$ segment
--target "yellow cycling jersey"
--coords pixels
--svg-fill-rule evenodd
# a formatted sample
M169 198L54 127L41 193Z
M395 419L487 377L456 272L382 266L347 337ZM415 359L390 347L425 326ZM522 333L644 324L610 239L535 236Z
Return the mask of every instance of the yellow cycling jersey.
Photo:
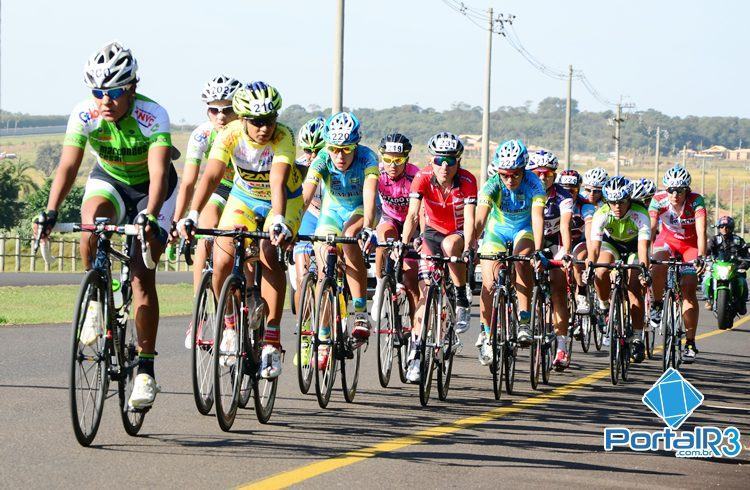
M287 185L287 197L292 198L301 194L303 177L294 162L295 158L294 138L290 129L285 125L278 123L271 139L267 144L261 145L250 139L245 130L243 120L235 120L219 132L209 154L209 159L214 159L225 163L228 167L233 166L235 171L234 180L234 188L252 198L267 201L271 201L271 192L269 180L271 165L275 163L283 163L289 165L290 169Z

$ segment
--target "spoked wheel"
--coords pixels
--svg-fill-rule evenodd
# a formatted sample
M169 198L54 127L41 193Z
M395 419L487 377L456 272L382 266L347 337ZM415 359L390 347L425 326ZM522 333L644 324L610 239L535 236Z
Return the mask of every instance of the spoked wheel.
M213 390L213 359L216 319L216 300L212 286L212 274L209 270L203 274L193 310L192 323L192 349L191 364L193 395L198 412L204 415L208 415L214 403Z
M438 309L434 292L431 288L428 292L423 321L422 338L420 349L420 375L419 390L420 402L422 406L426 406L429 401L431 389L433 374L435 367L435 346L438 342L436 338L437 327L440 313Z
M642 339L644 343L645 349L646 358L650 360L654 358L654 352L656 332L651 327L648 319L646 319L644 325L642 336Z
M674 332L675 324L673 314L672 300L671 295L667 295L663 305L661 325L662 325L663 339L663 371L666 371L670 367L675 367L676 363L676 359L675 336Z
M681 301L673 300L673 311L672 315L675 335L674 346L675 351L674 356L674 368L677 369L681 366L683 359L683 345L682 338L685 333L685 329L682 311L682 306Z
M384 388L388 386L392 370L394 353L394 341L398 333L396 330L393 298L395 293L390 276L384 276L375 293L378 306L378 311L374 312L376 316L377 344L378 372L380 385Z
M517 312L515 304L515 299L512 295L507 301L506 306L506 311L504 324L501 328L501 340L503 340L505 366L504 364L506 393L512 396L514 388L515 371L518 348L517 337Z
M92 269L86 273L80 287L72 327L72 344L70 370L69 401L74 432L79 443L84 446L89 446L95 437L101 420L102 410L108 387L109 378L110 348L104 332L106 331L106 320L109 316L109 308L108 291L96 270ZM100 333L89 346L79 341L80 335L86 319Z
M608 331L610 343L610 377L613 385L618 384L618 380L620 375L622 348L621 342L623 341L619 334L622 330L623 320L621 315L622 311L622 302L620 290L615 290L612 295L609 313L609 318Z
M541 288L535 287L533 291L531 317L532 341L530 348L530 380L532 389L537 389L542 369L543 345L543 337L545 329L545 315Z
M134 387L135 373L138 362L138 341L137 334L133 318L128 318L119 327L119 339L122 352L121 359L124 364L121 368L122 372L122 376L118 381L118 393L120 405L120 411L121 417L126 433L132 436L136 436L141 429L145 416L146 410L135 410L128 405L129 399Z
M222 430L229 431L235 419L239 402L244 370L244 358L242 354L245 350L242 325L245 320L241 306L240 297L242 293L240 279L234 276L229 276L223 286L218 302L215 326L213 369L214 373L214 393L215 409L218 422Z
M341 364L341 380L344 397L347 403L352 403L356 394L360 369L361 354L364 343L356 340L352 337L348 335L341 335L340 352L343 353Z
M297 376L300 389L303 394L307 394L310 388L314 372L313 357L313 336L312 326L315 319L314 313L315 299L315 276L308 274L302 285L300 296L300 306L297 318L297 350L296 354L297 366Z
M579 322L580 334L580 340L583 353L588 353L590 349L592 337L592 328L591 319L590 315L578 315L577 320Z
M446 320L441 329L444 336L439 346L442 351L442 359L438 367L437 380L439 400L443 401L447 399L451 379L454 356L457 346L458 338L454 331L455 319L455 309L449 300L444 308L447 308Z
M267 379L258 376L258 371L250 373L246 373L245 377L251 380L252 391L256 416L259 422L264 424L268 422L273 412L277 390L278 382L278 377ZM259 366L261 363L262 339L263 339L266 325L266 318L265 314L261 316L259 325L251 325L250 345L248 350L254 361L250 366ZM267 311L266 307L263 311Z
M498 400L501 398L504 369L506 362L505 356L506 340L505 323L506 311L505 298L499 290L494 296L493 307L490 325L490 330L492 350L492 362L490 366L493 380L493 391L495 399Z
M546 320L543 325L542 348L542 370L541 372L543 385L549 384L550 374L552 368L552 364L556 351L557 343L557 339L553 331L553 323L552 308L550 300L545 298L544 305L544 317Z
M588 322L593 339L596 351L601 351L604 334L602 331L600 324L600 320L598 312L598 308L596 305L596 298L594 293L593 286L589 285L587 288L589 307Z
M630 322L630 305L628 300L624 299L621 303L621 307L620 318L622 318L622 332L624 332L621 341L621 351L619 352L620 360L620 373L622 381L628 381L629 373L631 362L632 348L631 344L628 340L628 338L632 337L632 326Z
M325 409L329 401L335 380L337 364L337 356L334 350L336 346L338 330L336 323L339 316L335 285L328 281L320 285L317 295L316 303L314 329L314 345L313 366L315 373L316 396L320 407Z

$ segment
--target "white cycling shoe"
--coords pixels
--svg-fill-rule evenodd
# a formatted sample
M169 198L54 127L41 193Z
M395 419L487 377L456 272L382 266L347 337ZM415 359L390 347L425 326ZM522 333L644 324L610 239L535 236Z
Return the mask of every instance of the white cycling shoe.
M83 324L80 332L79 339L80 343L89 346L97 342L98 338L103 334L102 329L102 319L103 315L101 302L97 301L90 301L87 307Z
M154 378L147 374L138 374L134 381L134 387L129 399L128 404L131 409L143 409L151 407L153 405L157 392L158 394L161 390L160 386L155 382Z
M219 360L221 366L230 367L236 364L238 355L237 352L237 333L235 329L228 329L228 328L223 331L222 339L219 350L221 352Z
M261 354L261 361L260 376L265 379L273 379L278 377L282 371L281 354L278 348L272 345L268 344L263 347Z

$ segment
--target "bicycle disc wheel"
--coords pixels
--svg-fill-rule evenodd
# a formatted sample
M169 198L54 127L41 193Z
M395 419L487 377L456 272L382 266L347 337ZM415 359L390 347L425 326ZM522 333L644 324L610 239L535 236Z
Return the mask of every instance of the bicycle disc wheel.
M505 380L506 393L512 395L514 390L515 370L518 350L517 337L517 309L515 300L515 296L511 295L506 300L506 311L504 324L501 328L502 334L503 345Z
M278 381L278 377L269 379L259 377L256 369L256 372L246 374L245 377L251 380L252 391L256 416L259 422L263 424L267 423L272 415L277 391ZM266 325L266 317L262 315L260 325L252 329L249 350L250 354L255 361L249 365L259 365L261 360L262 342Z
M430 288L428 291L427 300L425 304L422 333L422 340L420 350L420 375L419 390L420 402L422 406L426 406L429 401L433 375L435 364L434 353L435 355L436 335L439 312L437 306L434 289Z
M239 401L244 369L244 340L243 323L245 319L242 311L240 299L242 292L240 278L230 275L224 283L219 298L215 326L213 369L214 375L214 396L215 410L218 422L222 430L229 431L235 419ZM229 318L234 322L234 329L226 326Z
M494 296L492 313L491 314L490 331L492 351L492 361L490 367L492 373L493 389L494 396L496 400L500 399L502 391L504 368L506 362L505 355L506 338L505 333L505 312L506 308L504 296L499 289Z
M611 296L609 315L608 333L610 341L610 377L613 385L618 384L620 365L620 355L621 348L619 335L621 326L621 320L620 315L621 309L620 305L621 301L619 290L614 290Z
M118 393L120 405L120 411L121 417L126 433L132 436L136 436L141 429L145 416L146 410L134 410L128 406L128 401L133 390L134 386L135 373L138 363L138 351L137 353L138 342L137 333L133 318L128 318L125 322L118 326L121 354L120 358L123 363L121 367L121 376L118 380Z
M82 446L89 446L95 437L101 420L102 410L108 387L108 371L110 359L110 348L105 335L99 335L94 343L88 346L80 342L79 337L87 314L94 315L94 309L99 307L98 318L94 318L95 328L102 333L106 331L106 319L109 314L108 292L96 269L91 269L85 274L80 287L73 319L70 371L69 400L72 423L76 438ZM96 301L101 307L91 306L91 313L88 306Z
M439 400L443 401L447 399L452 373L453 361L458 339L454 331L455 319L455 309L449 300L445 307L448 310L445 316L446 320L441 329L444 333L444 337L440 343L439 347L442 351L442 360L438 367L437 380Z
M338 331L336 325L339 315L335 284L328 280L321 284L317 293L314 328L314 349L313 364L315 371L316 396L320 407L325 409L329 401L335 380L338 354L335 350ZM323 325L327 328L329 333L324 339L322 335Z
M216 300L212 286L212 271L207 271L203 273L193 309L192 324L192 339L191 374L194 400L199 413L208 415L213 405L213 359L216 318Z
M315 292L315 283L316 279L313 275L308 274L301 286L300 299L300 306L297 318L297 374L300 391L306 395L309 391L314 373L314 368L312 362L313 338L312 324L314 320Z
M376 300L378 305L378 311L374 312L376 316L377 343L378 375L380 384L384 389L388 386L392 370L394 349L394 340L397 334L395 326L394 307L392 299L395 293L390 276L385 275L382 279L375 293Z
M542 368L542 349L544 326L544 311L543 300L540 287L534 287L533 291L532 300L531 318L532 340L530 348L530 380L532 389L537 389Z

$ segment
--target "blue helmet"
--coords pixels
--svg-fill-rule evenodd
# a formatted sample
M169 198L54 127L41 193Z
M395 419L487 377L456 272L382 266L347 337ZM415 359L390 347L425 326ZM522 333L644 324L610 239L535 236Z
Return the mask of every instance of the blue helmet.
M632 196L632 186L631 182L628 178L621 176L616 176L608 179L603 188L603 194L606 201L619 201Z
M323 138L326 143L339 146L356 144L361 140L360 128L360 123L357 117L352 112L340 112L331 116L326 120L323 132Z
M488 174L492 176L499 170L512 170L526 167L529 157L527 149L523 143L519 140L508 140L498 147L495 152L492 162L488 170Z

